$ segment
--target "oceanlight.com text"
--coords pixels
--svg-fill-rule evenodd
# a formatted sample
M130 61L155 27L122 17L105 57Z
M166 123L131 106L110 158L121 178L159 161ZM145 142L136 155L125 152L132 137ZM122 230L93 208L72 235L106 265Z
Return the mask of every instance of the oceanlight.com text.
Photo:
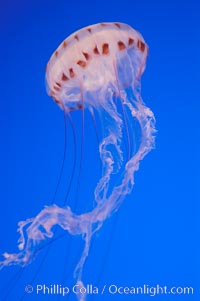
M108 284L110 285L105 284L102 286L98 286L91 284L84 285L81 283L77 283L71 287L65 285L57 284L52 284L48 285L44 284L38 284L34 286L30 285L26 285L25 290L26 293L29 294L35 293L37 295L47 295L51 296L59 295L64 297L71 293L75 295L101 295L105 294L114 295L124 295L131 296L144 295L148 295L152 297L159 295L194 295L194 288L190 286L162 286L158 284L156 285L150 285L146 284L139 286L122 286L115 284Z

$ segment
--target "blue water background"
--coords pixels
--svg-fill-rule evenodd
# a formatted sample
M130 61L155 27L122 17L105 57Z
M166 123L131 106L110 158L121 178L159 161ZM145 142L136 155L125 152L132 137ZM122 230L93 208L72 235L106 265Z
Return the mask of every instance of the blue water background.
M88 300L139 300L200 300L199 271L199 206L198 201L199 147L199 49L200 7L197 1L154 1L132 1L128 0L120 1L45 1L8 1L1 3L0 20L1 43L0 52L1 76L0 144L1 203L0 212L0 252L8 251L16 252L18 235L16 231L18 221L35 216L43 207L51 202L56 186L62 161L64 142L64 125L62 112L46 94L44 78L46 64L50 56L62 40L77 29L99 22L116 21L127 23L142 33L149 47L149 55L145 72L142 78L142 97L155 114L157 131L156 148L143 160L139 171L136 175L135 186L132 195L126 198L117 215L112 217L103 227L93 241L89 259L86 264L84 278L86 282L94 285L115 284L122 286L146 285L191 286L195 288L195 294L190 296L160 296L152 297L143 295L137 296L118 295L90 296ZM68 286L73 283L72 274L82 246L80 238L74 238L68 250L70 237L66 236L53 244L46 260L33 284L63 284L65 279ZM26 268L20 279L11 284L12 289L6 300L19 301L24 292L25 285L30 283L37 268L40 264L41 253L31 266ZM7 288L18 267L10 267L0 272L1 286ZM34 294L25 296L23 300L68 300L59 296L38 296ZM90 193L88 179L84 176L81 180L81 187L90 198ZM64 179L57 198L58 204L66 185ZM95 141L87 137L87 147L93 149ZM74 121L77 133L79 129L79 122L75 117ZM95 168L90 171L90 176L97 177ZM91 152L91 162L94 167L97 157L93 157ZM68 160L71 160L70 145L68 145ZM76 300L71 295L69 300Z

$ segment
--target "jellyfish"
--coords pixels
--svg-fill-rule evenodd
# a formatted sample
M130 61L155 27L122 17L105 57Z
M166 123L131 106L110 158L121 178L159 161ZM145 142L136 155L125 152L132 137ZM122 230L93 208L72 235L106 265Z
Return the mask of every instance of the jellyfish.
M113 213L117 211L127 195L131 193L134 185L135 172L139 169L140 162L154 146L155 140L155 120L153 112L144 104L141 95L141 76L145 68L148 51L148 47L141 34L126 24L116 22L112 23L101 23L85 27L74 33L64 40L50 58L46 68L46 76L47 92L66 115L73 119L73 112L78 110L82 112L82 118L84 119L84 111L88 110L93 117L98 116L101 126L98 148L101 164L101 174L94 191L94 205L92 209L86 212L78 213L68 205L61 207L55 204L44 207L37 216L20 222L18 229L20 236L18 243L19 253L4 253L4 258L0 263L0 268L12 265L20 265L25 266L31 262L40 243L48 239L53 239L54 233L53 227L57 225L73 236L80 236L84 242L84 246L81 255L74 272L74 277L77 284L83 286L83 268L89 253L92 238L96 232L100 230L103 224ZM81 301L86 300L86 295L82 295L77 297ZM137 135L137 144L134 140Z

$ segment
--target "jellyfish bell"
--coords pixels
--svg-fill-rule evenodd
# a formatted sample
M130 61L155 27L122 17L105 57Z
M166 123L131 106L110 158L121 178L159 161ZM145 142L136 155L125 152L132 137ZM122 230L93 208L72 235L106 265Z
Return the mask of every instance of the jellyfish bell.
M46 81L48 93L68 116L72 111L80 109L84 112L85 108L98 113L101 117L101 134L98 147L102 168L102 172L94 191L94 205L92 209L86 212L79 214L73 211L69 206L61 207L54 205L47 206L35 217L19 223L18 230L20 234L19 245L19 252L15 254L5 253L4 259L0 264L0 268L10 265L17 264L25 265L31 262L39 243L54 236L53 226L57 225L72 235L80 235L84 241L84 247L74 273L77 283L82 283L82 273L85 261L89 253L91 240L95 232L101 228L105 220L118 210L125 197L132 191L134 184L134 176L139 167L140 162L154 146L155 120L153 112L145 105L140 94L140 78L145 66L148 48L142 36L127 24L116 23L102 23L86 27L76 32L63 41L51 57L46 67ZM129 156L124 155L124 140L127 141ZM134 132L137 132L138 140L137 148L134 147ZM117 175L117 182L113 181L113 175ZM85 300L87 296L82 296L81 300Z
M63 41L51 57L47 65L46 74L47 89L48 93L62 109L68 111L81 108L92 107L96 108L106 102L106 94L110 91L118 95L121 90L127 87L136 85L139 78L144 69L148 48L142 36L127 24L117 23L101 23L92 26L86 27L76 32Z

